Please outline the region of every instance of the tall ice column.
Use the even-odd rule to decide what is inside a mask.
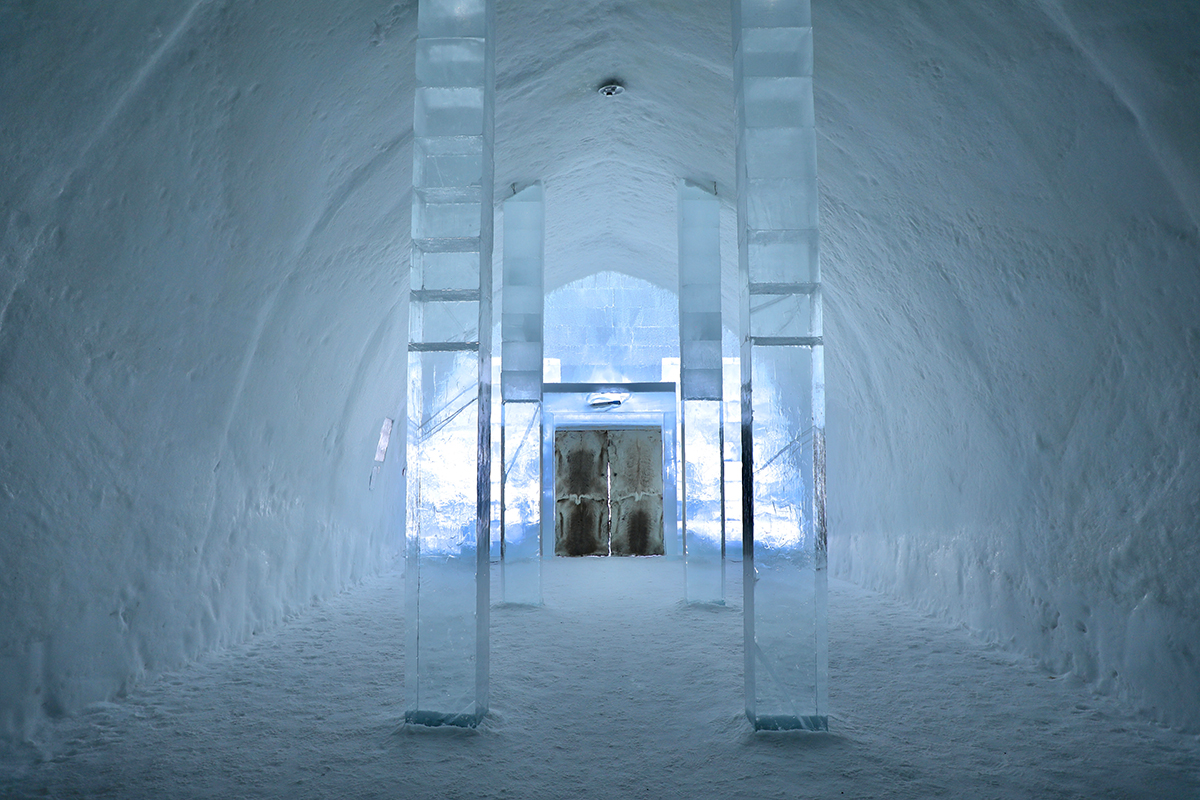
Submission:
[[[522,189],[504,203],[501,383],[502,417],[501,440],[502,475],[501,488],[501,554],[503,597],[507,603],[542,604],[541,575],[541,408],[543,373],[543,329],[544,203],[542,185],[537,182]]]
[[[818,206],[812,73],[813,51],[809,0],[733,0],[735,83],[737,118],[738,237],[741,291],[741,329],[745,685],[747,714],[756,729],[827,729],[827,558],[825,517],[823,353],[818,245]]]
[[[683,180],[678,187],[680,377],[682,442],[683,530],[687,602],[724,603],[724,475],[722,398],[720,204],[713,192]]]
[[[488,711],[489,607],[491,344],[492,323],[494,15],[492,0],[419,0],[414,135],[410,325],[408,373],[408,507],[406,557],[406,723],[475,726]]]

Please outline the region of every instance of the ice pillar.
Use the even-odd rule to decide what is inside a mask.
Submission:
[[[493,5],[491,0],[419,0],[414,138],[408,414],[406,585],[406,722],[476,726],[488,708],[489,628],[490,451],[493,200]]]
[[[505,602],[541,605],[542,600],[541,581],[541,409],[543,370],[543,317],[544,199],[540,182],[524,188],[504,203],[501,382],[502,417],[501,440],[502,475],[501,488],[501,560],[503,595]]]
[[[687,601],[724,603],[724,479],[722,397],[720,207],[714,193],[685,180],[678,186],[679,318],[681,366],[680,372],[682,445],[683,527]]]
[[[818,207],[812,74],[813,56],[809,0],[733,0],[736,111],[737,115],[737,161],[742,401],[743,525],[746,708],[756,729],[827,729],[827,561],[824,498],[824,390],[818,236]]]

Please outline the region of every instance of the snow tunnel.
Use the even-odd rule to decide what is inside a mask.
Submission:
[[[0,4],[0,212],[4,224],[0,265],[0,731],[13,740],[172,668],[244,640],[392,565],[404,550],[406,411],[418,36],[417,4],[369,0],[238,3],[125,1],[92,8],[42,2]],[[814,101],[823,277],[830,573],[945,617],[1186,731],[1200,728],[1199,470],[1200,163],[1196,8],[1185,0],[882,4],[813,0]],[[680,178],[717,189],[722,264],[738,262],[735,84],[730,3],[496,2],[494,208],[536,180],[545,190],[545,296],[616,269],[666,293],[678,292],[677,196]],[[375,460],[384,419],[398,421],[382,461]],[[740,297],[730,278],[720,300],[731,320]],[[609,97],[596,91],[616,75],[625,91]]]

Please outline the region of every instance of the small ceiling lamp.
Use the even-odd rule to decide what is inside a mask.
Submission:
[[[630,393],[626,391],[614,390],[604,391],[594,392],[588,395],[586,399],[587,404],[593,409],[603,411],[619,406],[630,397]]]

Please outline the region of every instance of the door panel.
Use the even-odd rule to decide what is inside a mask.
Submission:
[[[609,555],[608,452],[606,431],[601,430],[560,430],[555,432],[555,554],[563,556]]]
[[[611,551],[613,555],[661,555],[665,553],[663,531],[663,455],[661,430],[649,428],[608,431],[608,454],[610,474],[611,534]]]

